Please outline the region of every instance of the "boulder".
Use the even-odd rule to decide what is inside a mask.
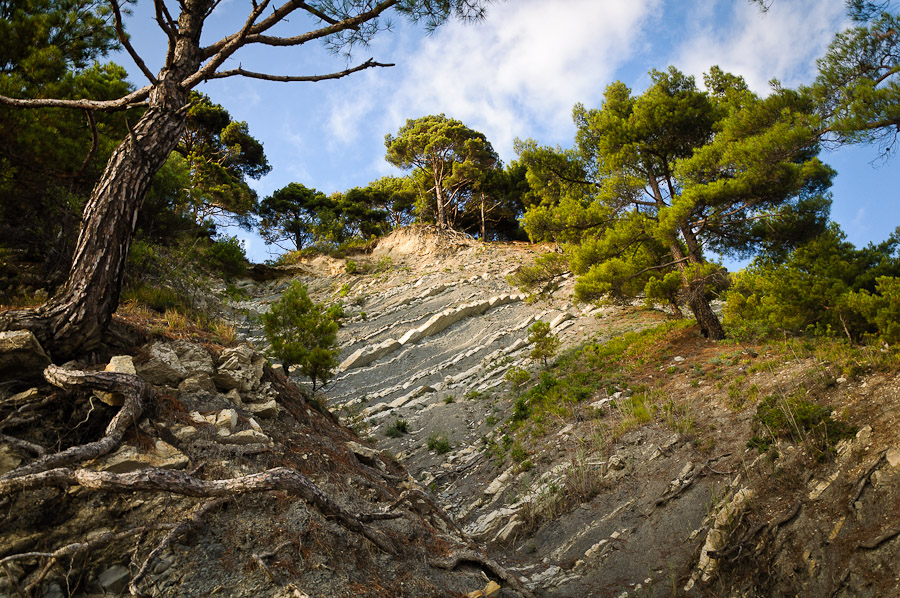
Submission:
[[[245,392],[252,390],[258,386],[261,379],[266,361],[265,357],[258,353],[249,345],[244,344],[234,348],[226,349],[221,356],[217,372],[213,377],[216,386],[220,391],[225,392],[235,389]]]
[[[41,378],[43,369],[52,362],[32,332],[27,330],[0,331],[0,379],[22,379]]]
[[[198,372],[190,375],[181,382],[178,387],[179,393],[190,394],[212,394],[216,393],[216,386],[211,376],[205,372]]]
[[[206,349],[199,345],[185,340],[178,340],[171,344],[178,357],[182,366],[189,375],[200,373],[211,375],[215,373],[215,368],[213,359]]]
[[[183,366],[172,344],[164,342],[157,342],[149,349],[150,359],[143,363],[136,365],[137,373],[148,382],[155,385],[162,385],[177,387],[182,380],[187,377],[188,373]]]
[[[249,403],[244,406],[250,412],[260,417],[269,418],[277,416],[279,412],[279,407],[275,399],[272,399],[264,403]]]

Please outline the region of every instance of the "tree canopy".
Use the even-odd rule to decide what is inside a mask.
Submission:
[[[649,299],[671,304],[687,303],[707,337],[722,338],[725,334],[708,301],[709,286],[721,277],[719,266],[708,261],[704,249],[741,255],[774,243],[797,242],[822,226],[828,202],[823,196],[833,172],[815,157],[818,149],[811,104],[797,93],[780,89],[764,100],[749,92],[741,79],[712,68],[707,79],[708,92],[699,90],[693,79],[672,68],[651,73],[652,86],[637,97],[622,82],[608,86],[601,109],[575,108],[576,149],[565,152],[539,147],[533,142],[522,143],[522,160],[529,168],[529,179],[542,201],[526,212],[525,227],[534,239],[553,239],[567,243],[571,266],[579,277],[575,293],[584,300],[645,294]]]
[[[417,210],[420,220],[428,214],[440,228],[455,228],[480,184],[484,182],[488,172],[499,167],[499,158],[491,145],[483,134],[471,129],[459,121],[440,114],[408,120],[395,136],[388,134],[385,139],[387,162],[405,170],[414,170],[414,178],[423,184],[425,190],[424,203]]]

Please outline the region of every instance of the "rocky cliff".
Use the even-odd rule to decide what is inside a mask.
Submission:
[[[128,591],[149,595],[298,596],[516,596],[669,596],[886,595],[898,586],[900,450],[900,378],[892,351],[808,347],[801,343],[751,345],[706,342],[688,322],[670,322],[665,314],[636,308],[572,304],[573,278],[561,276],[551,293],[528,299],[508,283],[508,276],[546,249],[519,244],[487,244],[419,229],[398,231],[366,253],[342,259],[318,257],[285,269],[257,269],[257,279],[240,282],[250,298],[233,305],[245,344],[227,349],[195,339],[150,338],[122,333],[96,365],[71,364],[82,370],[133,371],[150,385],[146,407],[108,453],[40,471],[68,470],[52,483],[22,483],[22,468],[58,450],[107,437],[121,397],[83,391],[71,380],[66,390],[11,379],[3,388],[0,463],[4,510],[0,559],[10,573],[0,583],[1,594],[82,595]],[[317,300],[344,304],[340,372],[314,397],[305,381],[268,365],[256,318],[294,278],[302,280]],[[529,357],[528,326],[543,319],[562,342],[561,357],[547,369]],[[129,487],[149,471],[171,472]]]

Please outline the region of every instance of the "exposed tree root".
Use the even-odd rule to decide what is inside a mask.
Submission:
[[[30,476],[55,468],[96,458],[110,453],[120,445],[126,431],[141,415],[145,398],[148,392],[148,386],[141,377],[131,374],[108,372],[88,372],[65,369],[51,364],[44,370],[44,376],[50,383],[65,389],[77,389],[98,390],[121,393],[124,397],[124,402],[119,411],[107,427],[105,436],[98,441],[73,447],[38,459],[0,476],[0,481]]]
[[[230,498],[223,497],[208,502],[200,506],[189,519],[183,521],[172,528],[171,530],[160,543],[147,557],[142,564],[139,570],[132,578],[129,583],[129,590],[133,596],[144,596],[138,589],[138,584],[146,574],[150,567],[164,550],[178,537],[199,526],[203,518],[209,511],[226,503]]]
[[[17,561],[47,558],[47,562],[36,577],[20,593],[29,597],[39,586],[54,565],[63,557],[73,557],[93,550],[101,546],[150,531],[176,528],[176,523],[157,523],[133,528],[119,532],[107,532],[88,541],[68,544],[51,552],[30,552],[14,554],[0,559],[0,565],[6,567],[10,564]]]
[[[732,561],[736,560],[755,538],[762,533],[766,536],[777,532],[778,528],[790,521],[799,513],[802,503],[798,500],[794,505],[778,517],[772,519],[771,521],[760,523],[751,528],[736,542],[724,550],[714,551],[709,551],[708,555],[713,558],[718,559],[726,559],[731,557]]]
[[[878,458],[871,463],[859,477],[856,484],[854,492],[850,499],[848,500],[847,509],[852,512],[855,508],[855,504],[861,496],[872,475],[886,459],[887,448],[880,453]]]
[[[464,548],[455,551],[449,556],[444,558],[430,559],[429,564],[433,567],[449,570],[453,570],[464,562],[472,562],[488,570],[525,598],[533,598],[534,594],[529,590],[519,578],[485,554],[470,548]]]
[[[460,529],[456,523],[434,500],[421,490],[415,488],[411,488],[403,491],[393,504],[388,507],[387,511],[392,511],[399,507],[403,502],[409,502],[415,511],[422,514],[416,502],[424,504],[429,512],[433,512],[453,530],[457,532],[462,538],[467,538],[466,534]]]
[[[278,545],[273,550],[262,553],[253,553],[252,558],[268,577],[273,582],[277,582],[274,575],[266,564],[264,559],[270,558],[274,556],[283,549],[292,544],[292,541],[285,541]]]
[[[228,497],[241,494],[280,490],[295,494],[327,516],[333,517],[344,527],[367,538],[388,554],[398,554],[399,550],[395,542],[385,535],[365,525],[362,520],[366,517],[350,513],[303,475],[292,469],[281,467],[236,478],[208,481],[198,479],[184,472],[154,468],[149,468],[129,473],[119,474],[81,469],[77,470],[62,468],[0,480],[0,496],[12,492],[50,486],[63,487],[79,486],[90,489],[115,492],[158,491],[196,497]]]

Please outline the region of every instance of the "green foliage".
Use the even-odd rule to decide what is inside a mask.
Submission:
[[[826,55],[818,62],[819,76],[810,90],[830,133],[842,141],[871,143],[881,143],[887,154],[895,141],[900,117],[900,25],[898,15],[888,10],[891,5],[856,2],[855,10],[851,11],[857,21],[854,26],[836,35]]]
[[[428,437],[426,441],[426,445],[429,451],[433,451],[440,455],[448,453],[452,447],[445,433],[432,432]]]
[[[390,438],[398,438],[408,433],[408,421],[398,417],[391,425],[386,428],[385,435]]]
[[[348,260],[345,265],[345,272],[350,275],[356,275],[359,271],[358,266],[354,260]]]
[[[726,324],[738,336],[761,336],[812,332],[820,334],[833,333],[844,334],[858,341],[867,333],[882,334],[886,340],[897,338],[895,298],[897,291],[896,277],[900,276],[900,237],[896,234],[883,243],[858,249],[847,241],[837,225],[833,225],[825,234],[790,253],[783,262],[768,258],[759,258],[743,271],[735,275],[726,298],[724,317]]]
[[[505,375],[505,379],[512,384],[513,388],[517,390],[521,388],[531,380],[531,373],[520,367],[513,367],[508,370]]]
[[[434,221],[441,228],[455,228],[459,222],[460,215],[467,210],[467,205],[481,198],[476,192],[485,181],[487,172],[499,167],[499,158],[484,135],[469,128],[459,121],[441,114],[406,120],[406,124],[400,128],[396,137],[389,134],[385,139],[387,162],[405,170],[413,170],[414,179],[419,182],[424,192],[419,196],[420,202],[417,207],[417,216],[420,221]]]
[[[302,373],[311,379],[314,391],[318,382],[326,383],[331,377],[337,364],[336,336],[338,325],[331,314],[324,311],[322,305],[314,303],[309,297],[305,286],[296,280],[285,291],[281,298],[272,304],[269,311],[262,316],[267,339],[271,343],[273,354],[284,362],[286,366],[297,365]]]
[[[557,279],[570,270],[568,260],[563,254],[553,252],[542,254],[536,258],[532,265],[520,267],[516,272],[508,277],[508,282],[526,293],[546,293],[552,290]]]
[[[218,238],[205,250],[205,263],[216,274],[227,280],[245,274],[247,266],[247,260],[243,244],[236,236]]]
[[[259,179],[271,170],[261,143],[251,136],[246,122],[233,121],[229,113],[220,105],[214,103],[206,96],[198,92],[192,92],[185,131],[175,151],[184,159],[190,178],[184,205],[180,207],[190,214],[198,224],[221,216],[233,216],[238,223],[249,226],[249,216],[256,210],[257,194],[247,185],[246,178]]]
[[[547,367],[548,359],[555,355],[558,350],[560,345],[560,341],[557,335],[551,333],[551,329],[549,323],[539,320],[529,327],[527,340],[532,345],[532,349],[529,355],[533,360],[541,360],[544,366]]]
[[[800,94],[780,89],[763,100],[751,94],[741,79],[714,67],[706,78],[710,91],[699,91],[693,79],[674,69],[651,72],[652,85],[637,97],[622,82],[608,86],[601,109],[575,106],[576,149],[564,151],[538,147],[535,142],[520,142],[521,160],[528,168],[528,182],[541,202],[531,205],[523,221],[531,239],[564,242],[572,271],[577,275],[576,297],[586,301],[629,299],[642,294],[650,302],[674,307],[687,302],[707,336],[722,337],[721,328],[709,306],[709,293],[722,287],[721,268],[706,261],[703,247],[736,256],[794,245],[823,229],[828,203],[823,194],[834,172],[817,159],[817,132],[812,102]]]

